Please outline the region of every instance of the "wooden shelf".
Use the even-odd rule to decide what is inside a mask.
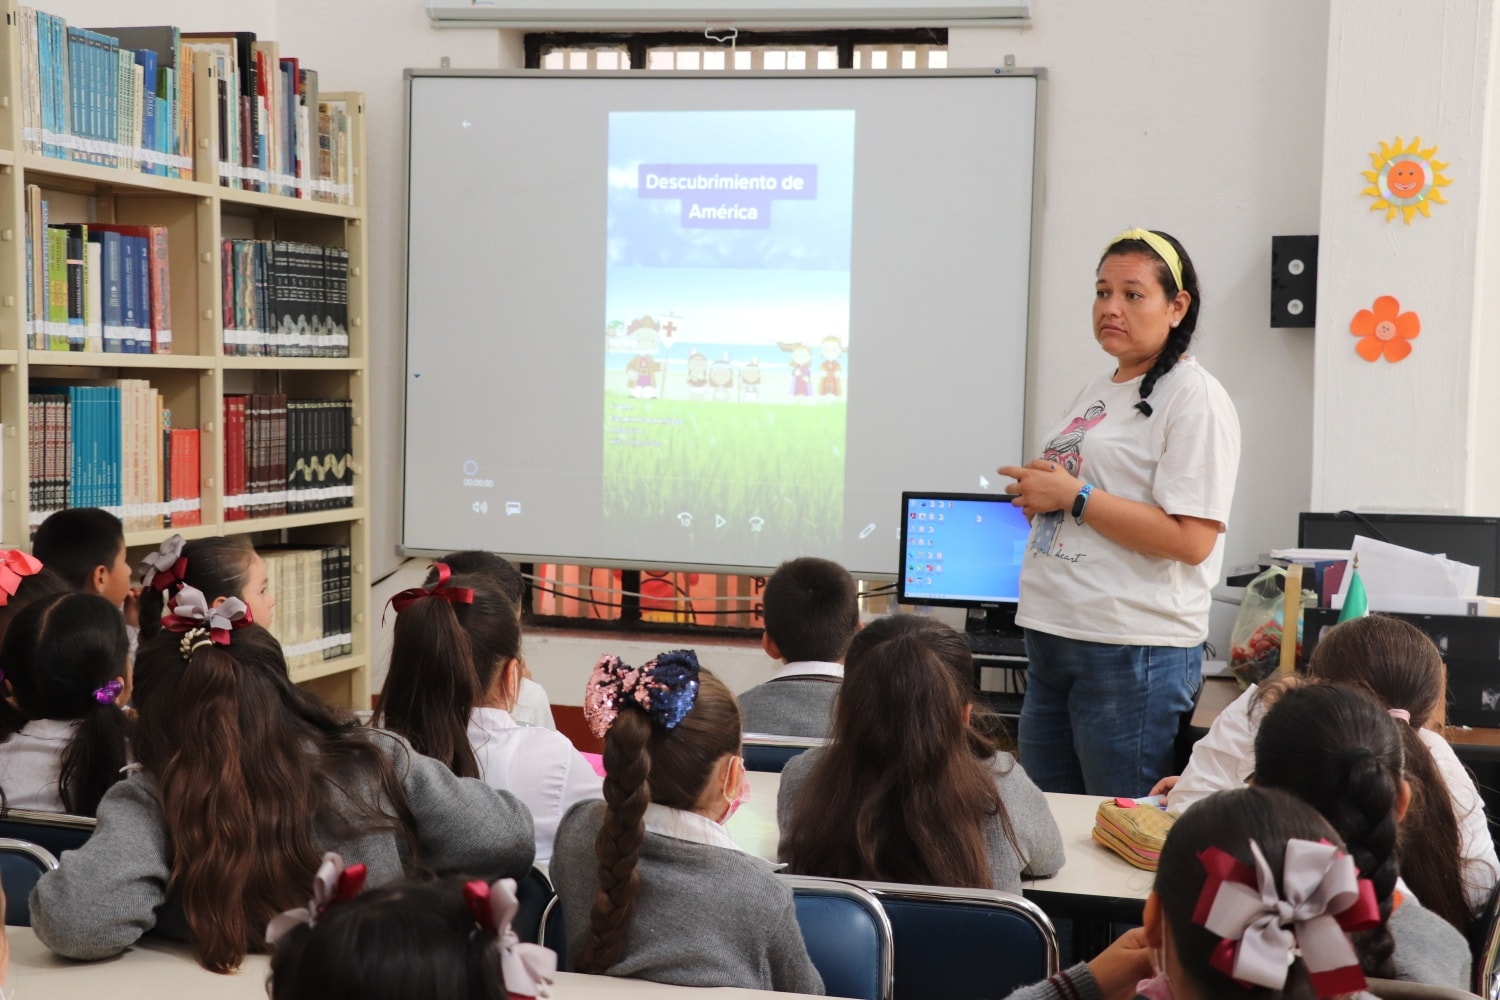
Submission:
[[[243,520],[226,521],[222,526],[222,534],[240,534],[286,530],[304,527],[345,523],[363,520],[367,514],[363,507],[348,507],[321,511],[268,517],[251,518]],[[213,534],[221,533],[218,529]]]
[[[7,149],[0,149],[0,166],[11,166],[15,164],[16,160],[15,153]]]
[[[98,368],[123,368],[166,369],[211,371],[217,367],[219,359],[213,356],[166,354],[122,354],[90,351],[74,352],[31,350],[27,352],[28,364],[33,367]]]
[[[216,536],[221,533],[218,525],[210,524],[127,532],[125,536],[126,548],[155,546],[174,534],[181,534],[186,540]]]
[[[317,201],[223,187],[216,187],[217,196],[228,206],[235,205],[275,209],[278,213],[299,212],[306,215],[345,219],[354,219],[362,217],[362,211],[355,206],[344,204]]]
[[[0,350],[0,366],[13,366],[19,364],[20,355],[18,351],[14,350]]]
[[[364,370],[367,366],[364,358],[355,358],[263,357],[222,356],[221,365],[226,370],[324,371],[349,371]]]
[[[368,656],[357,654],[327,660],[307,666],[290,670],[290,677],[293,682],[299,684],[331,675],[368,668]],[[367,706],[355,706],[361,708]]]
[[[18,160],[28,183],[37,183],[47,187],[47,177],[91,184],[200,197],[206,194],[204,190],[208,186],[193,180],[184,180],[43,156],[32,153],[21,153]]]

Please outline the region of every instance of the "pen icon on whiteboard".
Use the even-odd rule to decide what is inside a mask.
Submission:
[[[862,540],[867,538],[875,531],[876,525],[872,522],[864,527],[859,533],[858,538]]]

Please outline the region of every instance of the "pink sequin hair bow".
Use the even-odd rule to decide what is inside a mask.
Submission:
[[[185,541],[181,534],[174,534],[162,542],[157,550],[145,556],[139,567],[144,586],[160,591],[165,591],[184,583],[188,560],[182,555]]]
[[[465,899],[480,931],[494,936],[503,980],[508,994],[513,997],[549,997],[557,967],[557,956],[551,949],[535,944],[521,942],[511,925],[519,907],[515,879],[505,878],[490,884],[477,880],[466,882],[463,889]]]
[[[272,918],[267,927],[265,938],[267,944],[272,945],[295,928],[303,925],[314,926],[331,905],[355,898],[363,888],[368,873],[364,864],[345,865],[341,856],[334,851],[324,854],[314,878],[313,897],[307,906],[285,911]]]
[[[1311,984],[1321,999],[1364,990],[1366,982],[1348,933],[1379,926],[1380,914],[1372,882],[1358,877],[1353,859],[1327,842],[1293,839],[1286,841],[1281,890],[1259,846],[1253,839],[1249,844],[1255,863],[1254,871],[1221,849],[1212,846],[1198,854],[1207,874],[1192,920],[1221,938],[1210,957],[1211,966],[1240,983],[1280,990],[1285,986],[1288,968],[1299,953],[1308,970]]]
[[[638,667],[631,667],[613,654],[602,656],[594,668],[587,685],[583,707],[585,719],[596,737],[603,739],[616,720],[622,707],[633,704],[646,712],[654,724],[666,729],[674,729],[694,706],[698,690],[700,666],[694,650],[675,650],[661,653]]]

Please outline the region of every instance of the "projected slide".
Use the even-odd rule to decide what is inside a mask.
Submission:
[[[754,548],[780,549],[789,535],[809,552],[837,543],[842,529],[848,399],[859,391],[849,330],[855,115],[853,111],[616,112],[609,115],[605,317],[603,321],[603,515],[608,531],[626,536],[659,532],[665,524],[701,536],[744,535]]]

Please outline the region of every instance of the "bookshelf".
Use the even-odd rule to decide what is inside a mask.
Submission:
[[[362,709],[370,705],[369,500],[363,465],[368,455],[367,276],[364,107],[361,94],[321,92],[320,100],[341,103],[348,116],[347,162],[353,203],[326,202],[222,186],[216,101],[214,68],[204,60],[193,66],[191,180],[50,157],[27,151],[23,127],[23,40],[14,0],[0,0],[5,17],[0,45],[0,422],[5,427],[0,442],[0,546],[28,546],[30,534],[28,399],[39,386],[143,378],[171,411],[173,428],[197,428],[202,524],[126,532],[132,563],[175,531],[189,538],[247,533],[257,545],[349,546],[352,652],[292,669],[293,680],[334,703]],[[167,234],[172,354],[134,354],[34,349],[28,323],[28,192],[40,187],[54,222],[165,226]],[[353,506],[234,520],[227,517],[225,395],[252,393],[350,401]],[[348,255],[347,300],[348,357],[246,357],[225,355],[221,281],[223,240],[281,240],[344,248]]]

